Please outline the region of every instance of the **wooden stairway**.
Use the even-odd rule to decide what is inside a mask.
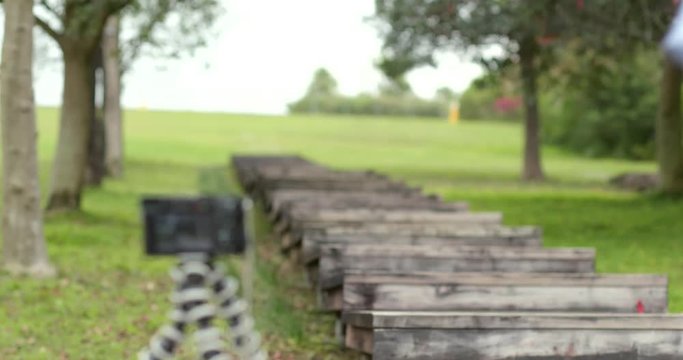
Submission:
[[[594,274],[595,252],[591,249],[542,247],[541,230],[535,227],[504,227],[502,213],[470,213],[466,203],[445,203],[437,197],[425,195],[418,189],[376,173],[333,170],[296,156],[235,156],[232,160],[238,178],[245,190],[262,203],[282,240],[282,250],[301,263],[319,296],[321,309],[337,313],[345,330],[345,345],[375,359],[558,360],[570,359],[639,360],[683,359],[683,316],[666,314],[668,305],[667,278],[659,275]]]

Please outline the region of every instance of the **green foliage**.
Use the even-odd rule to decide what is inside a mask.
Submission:
[[[403,78],[389,80],[379,86],[379,95],[365,94],[354,96],[345,96],[338,94],[336,79],[325,69],[318,69],[304,97],[296,102],[289,104],[289,113],[316,113],[362,115],[408,116],[417,117],[443,117],[447,115],[448,103],[443,101],[443,97],[439,97],[435,100],[424,100],[413,94],[409,83]]]
[[[456,93],[451,89],[447,87],[442,87],[438,89],[437,90],[435,94],[435,99],[444,103],[450,103],[458,99],[458,94]]]
[[[470,120],[488,120],[495,119],[498,117],[493,108],[494,101],[499,97],[499,91],[494,88],[486,88],[470,87],[465,91],[460,99],[460,114],[463,119]]]
[[[599,56],[591,58],[583,55],[577,59],[584,71],[570,76],[566,85],[549,92],[544,101],[548,118],[545,128],[545,139],[549,142],[588,156],[609,156],[636,159],[653,159],[655,154],[655,123],[658,107],[658,82],[660,78],[658,55],[652,52],[643,52],[616,60]]]
[[[315,73],[312,81],[306,93],[306,97],[328,97],[337,95],[337,81],[327,69],[323,68],[319,68]]]
[[[399,77],[397,78],[389,78],[379,85],[379,93],[380,97],[415,97],[415,96],[409,83],[404,77]]]
[[[169,58],[177,58],[186,53],[192,54],[196,49],[204,46],[213,33],[216,20],[224,13],[220,0],[102,0],[95,5],[87,1],[44,0],[35,3],[40,10],[36,12],[36,25],[61,45],[67,40],[75,41],[92,48],[100,39],[106,19],[114,15],[122,15],[123,19],[121,49],[120,57],[125,71],[141,55]]]
[[[122,28],[133,30],[122,33],[121,53],[123,65],[127,68],[141,55],[163,58],[177,58],[185,54],[192,54],[198,49],[205,46],[214,34],[216,21],[224,14],[224,8],[219,0],[195,0],[191,1],[175,0],[132,0],[123,13]]]
[[[501,99],[512,99],[517,91],[516,82],[511,71],[502,72],[500,71],[489,71],[473,81],[469,87],[460,98],[460,113],[462,118],[468,120],[499,120],[518,121],[523,117],[521,106],[515,108],[508,111],[502,111],[496,108],[496,102]]]
[[[377,96],[370,94],[361,94],[356,96],[332,96],[311,98],[307,97],[289,105],[289,111],[294,114],[301,113],[314,113],[360,115],[387,116],[433,118],[444,118],[447,114],[449,104],[438,101],[426,100],[413,96]]]

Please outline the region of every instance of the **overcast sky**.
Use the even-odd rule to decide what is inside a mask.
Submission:
[[[342,93],[351,95],[364,91],[374,91],[383,77],[372,65],[379,54],[381,43],[376,30],[364,19],[374,13],[374,1],[368,0],[224,0],[226,12],[217,26],[218,35],[209,46],[192,57],[176,61],[163,61],[152,59],[140,59],[125,79],[124,106],[131,108],[171,109],[247,113],[265,113],[278,114],[286,112],[286,104],[295,100],[303,94],[316,68],[327,67],[337,80]],[[408,80],[420,96],[431,97],[438,87],[446,86],[458,91],[464,90],[473,78],[482,73],[478,66],[456,56],[444,54],[439,57],[439,68],[422,68],[409,73]],[[61,67],[58,63],[41,67],[36,75],[36,99],[40,105],[59,105],[62,88]]]

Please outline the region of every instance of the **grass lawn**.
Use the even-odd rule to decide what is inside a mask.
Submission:
[[[165,319],[170,282],[166,273],[173,260],[145,258],[142,254],[138,202],[141,195],[153,193],[195,193],[198,189],[198,172],[205,167],[224,167],[231,152],[294,152],[339,168],[373,168],[405,179],[450,200],[467,199],[475,210],[503,210],[507,224],[536,224],[543,227],[547,246],[595,246],[598,250],[598,269],[602,272],[630,272],[669,273],[670,277],[670,310],[683,312],[683,202],[610,190],[604,185],[607,178],[624,171],[654,171],[653,163],[585,159],[551,148],[544,148],[544,161],[551,181],[542,185],[524,185],[517,181],[520,164],[521,128],[514,124],[464,122],[452,127],[445,122],[390,119],[323,117],[277,117],[131,111],[126,114],[126,174],[124,179],[107,181],[102,188],[86,191],[83,212],[48,217],[46,227],[50,256],[61,274],[55,279],[43,281],[13,278],[0,273],[0,359],[130,359]],[[331,335],[332,318],[315,312],[313,294],[305,287],[302,273],[278,255],[277,245],[261,218],[255,279],[255,315],[275,359],[345,359],[353,357],[337,349]],[[47,188],[52,154],[55,145],[57,110],[39,110],[42,183]],[[242,265],[239,260],[231,260],[228,265],[235,270]],[[181,358],[192,358],[187,352]]]

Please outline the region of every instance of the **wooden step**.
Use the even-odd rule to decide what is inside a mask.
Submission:
[[[437,248],[450,245],[497,246],[519,246],[540,247],[542,243],[542,233],[540,229],[535,227],[485,227],[454,229],[449,232],[444,232],[438,235],[423,235],[419,234],[411,235],[365,234],[335,235],[304,235],[301,242],[302,252],[302,258],[305,263],[316,262],[320,256],[320,245],[335,245],[341,248],[348,244],[385,245],[427,245]]]
[[[277,218],[284,217],[311,217],[305,213],[314,213],[324,210],[367,211],[375,209],[402,210],[418,209],[438,211],[468,211],[468,205],[464,202],[455,202],[445,203],[422,196],[414,196],[413,194],[377,193],[373,196],[369,196],[362,192],[363,195],[356,195],[356,191],[348,196],[341,197],[320,195],[315,197],[291,198],[286,197],[270,196],[267,210]]]
[[[307,204],[318,205],[326,203],[333,203],[341,201],[388,201],[392,199],[406,203],[410,200],[414,200],[418,202],[426,203],[443,204],[437,197],[424,195],[419,188],[405,186],[386,189],[356,189],[352,188],[330,189],[321,188],[321,186],[317,185],[311,188],[301,188],[299,187],[291,189],[286,188],[260,189],[262,193],[265,207],[268,211],[284,211],[293,204],[300,202],[304,207]],[[312,194],[316,194],[314,198]]]
[[[260,169],[270,166],[286,167],[317,166],[298,156],[263,155],[236,155],[231,158],[232,167],[233,167],[242,186],[249,190],[258,176]]]
[[[502,216],[497,213],[468,213],[476,215],[471,216],[464,212],[461,217],[461,222],[438,223],[404,222],[375,222],[349,223],[341,224],[337,223],[315,222],[300,225],[286,229],[285,225],[279,228],[282,242],[282,247],[284,251],[300,246],[304,235],[356,235],[385,237],[389,235],[406,236],[434,236],[438,237],[445,236],[465,230],[479,231],[481,229],[495,229],[502,228]]]
[[[333,245],[326,245],[321,248],[321,256],[318,264],[308,264],[307,268],[312,280],[322,288],[326,288],[328,283],[338,283],[345,271],[356,271],[391,273],[430,272],[537,272],[592,273],[594,269],[595,250],[585,248],[554,248],[500,247],[446,246],[439,248],[419,245],[407,246],[355,245],[341,248]]]
[[[288,214],[285,220],[295,223],[300,222],[351,223],[366,222],[364,223],[387,222],[412,223],[443,223],[482,222],[498,224],[502,219],[502,213],[468,213],[466,208],[453,210],[437,210],[418,208],[405,209],[401,208],[397,209],[393,208],[384,209],[370,208],[355,208],[353,209],[317,209],[313,211],[294,211]]]
[[[475,213],[463,212],[456,212],[454,213],[448,213],[444,216],[440,215],[426,218],[418,215],[414,216],[409,214],[393,216],[383,219],[382,218],[376,219],[351,216],[341,217],[335,220],[312,220],[296,221],[286,224],[281,224],[275,229],[282,234],[289,233],[296,243],[300,243],[303,232],[309,230],[324,230],[331,227],[341,226],[352,227],[361,227],[372,224],[375,227],[382,226],[388,229],[394,227],[398,229],[402,228],[411,227],[415,229],[433,227],[436,229],[461,229],[466,227],[499,226],[502,224],[502,214],[498,212],[479,212]]]
[[[346,325],[346,346],[371,355],[374,360],[397,359],[417,359],[528,360],[562,360],[571,359],[594,360],[666,360],[683,359],[683,316],[642,314],[634,315],[612,314],[540,313],[502,313],[361,311],[344,313],[343,320]]]
[[[538,311],[634,313],[640,311],[648,313],[663,313],[667,311],[667,296],[668,282],[666,276],[626,274],[603,275],[591,274],[486,273],[413,273],[392,275],[376,274],[345,274],[343,281],[334,286],[322,290],[327,310],[355,310],[476,311]]]
[[[494,229],[502,226],[484,223],[484,227],[476,222],[472,224],[464,223],[430,223],[426,224],[420,223],[377,223],[343,224],[330,224],[330,226],[322,228],[318,227],[314,228],[304,229],[305,234],[316,235],[338,236],[357,235],[367,237],[376,235],[382,237],[389,235],[394,236],[448,236],[455,232],[456,233],[464,229],[476,229],[489,228]],[[472,213],[476,215],[482,213]]]
[[[328,215],[320,215],[325,213],[334,212],[352,214],[386,211],[390,212],[407,211],[453,212],[466,212],[470,208],[466,202],[462,202],[442,203],[430,201],[422,201],[414,199],[402,199],[398,200],[389,198],[380,198],[378,199],[346,199],[333,202],[316,203],[312,202],[297,202],[281,204],[279,210],[271,209],[268,213],[271,220],[275,222],[283,222],[290,223],[295,219],[323,217]]]
[[[269,206],[274,208],[279,211],[287,205],[311,205],[334,204],[340,201],[350,200],[359,201],[377,202],[382,201],[393,201],[405,203],[413,202],[417,202],[439,204],[444,204],[437,196],[429,196],[421,194],[401,193],[379,193],[371,191],[332,191],[299,189],[301,190],[276,190],[268,193]]]

